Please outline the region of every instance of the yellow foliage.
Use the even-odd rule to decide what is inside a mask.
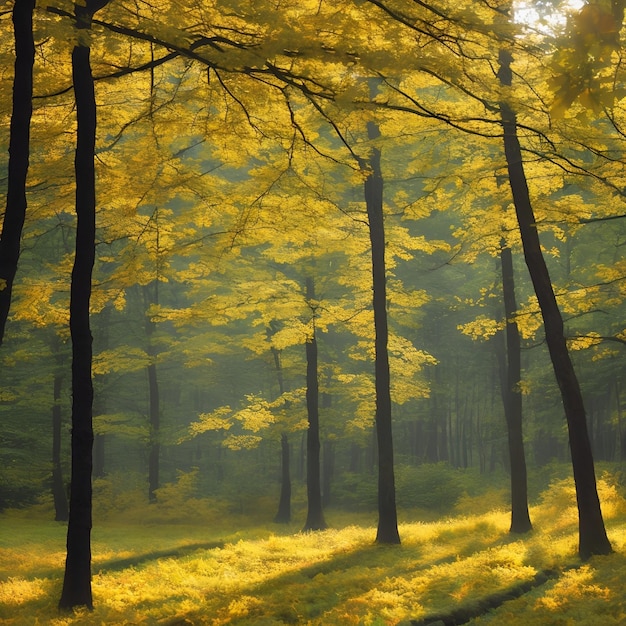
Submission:
[[[584,350],[597,345],[601,343],[601,339],[598,333],[589,333],[588,335],[582,336],[578,336],[572,337],[568,339],[568,347],[572,350]]]
[[[218,407],[214,412],[200,414],[197,421],[192,423],[189,428],[189,433],[191,437],[208,431],[217,430],[229,430],[232,425],[231,419],[233,412],[229,406]]]
[[[473,340],[482,339],[488,339],[504,329],[505,325],[504,321],[497,321],[484,315],[481,315],[472,321],[458,326],[457,328],[464,334],[470,336]]]
[[[252,449],[257,447],[263,439],[263,437],[251,435],[228,435],[224,440],[223,445],[231,450]]]
[[[111,350],[106,350],[94,355],[93,360],[92,371],[94,375],[103,375],[114,372],[127,372],[138,371],[150,365],[151,359],[145,351],[139,348],[124,346],[119,348]]]

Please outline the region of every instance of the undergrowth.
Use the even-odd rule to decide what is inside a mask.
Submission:
[[[0,516],[0,625],[156,624],[265,625],[278,624],[340,624],[395,625],[450,611],[533,580],[538,572],[551,571],[548,581],[472,620],[472,624],[543,625],[626,624],[626,603],[621,586],[626,575],[626,504],[617,477],[605,474],[598,483],[607,528],[615,553],[582,563],[576,558],[577,526],[572,480],[554,480],[530,510],[535,530],[525,537],[508,534],[509,516],[504,507],[477,514],[479,499],[468,496],[458,500],[456,514],[434,521],[413,521],[409,512],[402,513],[401,546],[375,546],[371,516],[328,511],[327,519],[335,528],[315,533],[300,533],[297,526],[249,526],[238,532],[228,515],[212,525],[130,523],[112,519],[93,528],[93,587],[95,611],[59,614],[56,609],[63,573],[65,526],[37,518],[34,510]],[[483,503],[502,503],[501,492],[484,496]],[[196,502],[193,509],[200,515],[206,503]],[[172,490],[171,501],[179,497]]]

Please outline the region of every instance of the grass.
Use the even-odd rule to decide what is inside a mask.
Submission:
[[[626,599],[622,590],[626,573],[626,503],[610,480],[599,481],[607,529],[616,553],[582,563],[576,558],[577,528],[571,481],[555,481],[531,512],[535,530],[524,538],[508,534],[509,515],[500,509],[481,514],[461,514],[437,521],[415,522],[405,512],[400,528],[403,543],[398,548],[374,545],[375,528],[366,519],[329,512],[326,518],[335,528],[317,533],[298,533],[296,527],[259,526],[237,533],[227,529],[212,530],[201,525],[162,524],[145,525],[109,522],[95,526],[93,534],[93,574],[94,611],[59,614],[56,608],[63,573],[65,526],[16,513],[0,517],[0,625],[186,624],[235,625],[308,624],[314,625],[345,624],[392,625],[472,606],[482,599],[532,580],[541,570],[556,570],[547,582],[471,620],[471,624],[543,625],[626,624]]]

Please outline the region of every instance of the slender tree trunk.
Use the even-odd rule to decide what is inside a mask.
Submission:
[[[567,347],[562,318],[541,249],[536,222],[529,195],[517,130],[516,115],[507,103],[503,102],[500,107],[504,138],[504,146],[511,188],[526,261],[543,318],[546,339],[552,363],[561,394],[567,422],[579,518],[579,554],[584,560],[595,554],[608,554],[613,550],[606,534],[597,491],[594,464],[588,434],[584,404],[580,388]],[[512,83],[512,72],[510,66],[512,58],[509,52],[503,50],[500,54],[499,79],[504,86]]]
[[[35,0],[15,0],[13,7],[12,19],[14,28],[15,55],[12,110],[10,126],[8,180],[5,212],[0,237],[0,345],[3,339],[11,301],[12,288],[16,272],[20,251],[21,237],[27,207],[26,192],[26,184],[29,162],[30,126],[32,113],[33,71],[35,53],[32,24]]]
[[[400,544],[400,538],[397,523],[391,407],[386,286],[385,237],[383,209],[383,180],[381,168],[381,150],[374,145],[367,161],[361,162],[361,168],[367,172],[364,188],[371,246],[373,289],[373,304],[375,335],[375,355],[376,431],[378,451],[378,509],[379,515],[376,542],[387,544]],[[374,141],[381,136],[377,125],[370,121],[367,125],[368,138]],[[374,97],[378,83],[373,80],[370,84],[370,96]]]
[[[92,272],[95,258],[95,168],[94,161],[96,130],[96,107],[94,83],[90,63],[90,47],[78,43],[72,51],[72,73],[77,115],[77,144],[75,158],[77,227],[76,232],[76,248],[71,280],[70,299],[70,331],[72,343],[72,412],[70,509],[67,536],[67,553],[64,579],[59,608],[68,609],[78,606],[93,608],[91,584],[91,552],[90,539],[92,524],[92,487],[91,483],[93,434],[92,416],[93,404],[93,387],[91,374],[92,356],[92,339],[89,314]],[[86,5],[74,5],[78,29],[89,29],[94,13],[106,4],[106,0],[87,0]]]
[[[90,48],[78,44],[72,52],[73,81],[76,101],[78,126],[75,162],[76,178],[76,202],[77,224],[75,261],[72,273],[70,311],[70,326],[72,342],[72,434],[71,438],[72,460],[69,522],[67,537],[67,553],[65,575],[59,608],[70,608],[81,605],[93,608],[91,585],[91,559],[90,536],[92,525],[92,489],[91,484],[93,435],[92,418],[93,389],[91,376],[92,346],[89,317],[89,305],[91,293],[91,277],[95,254],[95,175],[94,160],[96,117],[95,95],[90,63]],[[83,12],[77,7],[77,14]]]
[[[306,454],[307,458],[307,491],[308,509],[306,521],[304,527],[305,531],[326,529],[327,525],[324,519],[322,507],[320,469],[319,405],[318,358],[315,325],[315,312],[313,309],[312,330],[312,335],[306,344],[306,360],[307,364],[306,385],[306,398],[308,422]],[[307,302],[311,303],[315,298],[314,285],[312,277],[306,277],[306,294]]]
[[[527,473],[524,448],[522,423],[521,364],[521,344],[519,332],[515,318],[517,307],[516,303],[512,251],[508,246],[503,246],[500,255],[505,316],[506,354],[506,363],[502,393],[507,429],[511,475],[511,533],[525,533],[532,529],[528,508],[527,483]]]
[[[281,446],[280,450],[281,462],[281,488],[280,492],[278,510],[274,518],[274,523],[289,523],[291,520],[291,481],[290,458],[290,446],[287,432],[281,433]],[[271,348],[279,390],[279,394],[282,396],[285,390],[284,380],[280,350],[273,347]],[[271,326],[267,328],[268,339],[272,336],[274,330]]]

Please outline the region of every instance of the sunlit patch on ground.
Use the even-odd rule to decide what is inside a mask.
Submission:
[[[0,550],[0,624],[15,626],[38,624],[65,626],[104,624],[191,624],[267,626],[278,624],[330,625],[335,624],[390,625],[472,605],[475,601],[530,583],[539,572],[550,571],[547,581],[469,622],[521,626],[553,624],[626,624],[626,603],[622,587],[626,574],[626,507],[617,487],[603,478],[599,486],[609,533],[616,553],[581,564],[576,557],[577,528],[571,481],[555,481],[530,511],[536,528],[525,536],[509,535],[509,514],[503,509],[427,522],[404,522],[400,527],[402,546],[376,546],[374,527],[356,524],[314,533],[299,533],[295,528],[258,527],[229,536],[210,535],[206,528],[176,525],[148,527],[130,524],[104,525],[95,532],[93,592],[96,610],[59,616],[56,607],[63,571],[62,547],[65,527],[42,520],[19,521],[8,517],[0,518],[0,529],[5,537],[12,536],[14,545]]]
[[[47,581],[38,579],[28,580],[18,577],[16,578],[10,578],[6,581],[0,583],[0,605],[4,605],[8,607],[14,607],[22,605],[32,600],[40,598],[50,591]]]

